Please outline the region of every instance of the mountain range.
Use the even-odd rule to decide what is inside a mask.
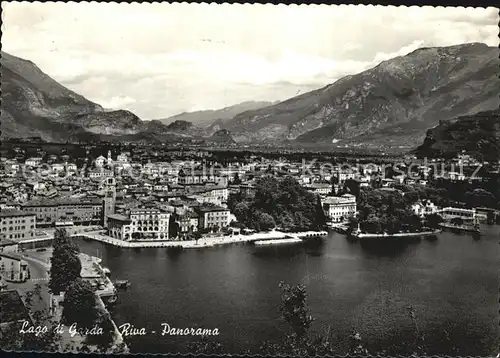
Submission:
[[[168,124],[180,120],[190,122],[196,126],[201,127],[205,127],[211,125],[215,122],[221,124],[232,119],[236,115],[249,110],[254,110],[272,105],[279,102],[259,101],[246,101],[238,104],[215,110],[206,110],[190,112],[184,112],[168,118],[160,119],[158,120],[164,124]]]
[[[428,130],[447,120],[499,108],[498,49],[477,43],[445,47],[421,48],[405,56],[396,57],[360,73],[344,77],[327,86],[278,103],[266,102],[247,102],[217,110],[190,112],[159,120],[144,121],[128,110],[107,110],[64,87],[44,73],[33,63],[2,52],[1,66],[2,82],[1,120],[3,137],[39,137],[48,141],[116,140],[200,143],[240,144],[247,143],[315,143],[341,146],[415,147],[422,143]]]
[[[500,83],[498,76],[498,49],[477,43],[439,48],[421,48],[407,55],[394,58],[383,62],[373,68],[357,74],[345,77],[323,88],[297,96],[274,105],[240,114],[220,127],[230,130],[237,142],[289,140],[322,143],[366,143],[376,145],[415,145],[421,143],[427,130],[442,120],[498,108]]]

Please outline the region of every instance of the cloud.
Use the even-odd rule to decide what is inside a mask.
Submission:
[[[109,3],[13,3],[3,4],[3,50],[34,62],[46,73],[72,90],[105,107],[129,109],[144,119],[160,118],[195,109],[220,108],[249,100],[281,100],[331,83],[343,76],[368,69],[387,59],[406,54],[422,46],[445,46],[468,42],[483,42],[493,46],[498,46],[498,10],[491,8],[395,7],[342,5],[338,6],[314,5],[251,5],[164,3],[123,4]]]

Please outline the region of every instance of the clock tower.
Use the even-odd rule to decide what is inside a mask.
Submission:
[[[107,178],[105,181],[104,195],[103,204],[103,211],[102,209],[103,216],[103,225],[105,229],[107,226],[107,216],[115,213],[116,195],[116,184],[114,178]]]

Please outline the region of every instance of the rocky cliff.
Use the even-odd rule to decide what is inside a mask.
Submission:
[[[442,120],[437,126],[427,131],[423,144],[419,146],[415,152],[419,157],[454,157],[458,154],[464,152],[477,158],[482,160],[495,161],[500,160],[500,109],[492,111],[487,111],[446,121]]]

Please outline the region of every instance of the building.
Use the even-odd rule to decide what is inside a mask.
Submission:
[[[199,222],[198,218],[198,214],[194,212],[187,212],[182,215],[179,215],[178,218],[177,222],[179,225],[179,231],[182,235],[183,234],[191,232],[195,232],[198,230]]]
[[[229,209],[219,206],[215,205],[213,206],[201,206],[194,209],[198,215],[199,227],[201,229],[223,228],[228,226],[230,218],[230,213]]]
[[[40,199],[29,201],[21,206],[23,211],[36,215],[36,227],[48,227],[53,226],[55,222],[62,221],[66,222],[70,221],[77,225],[97,225],[102,223],[102,213],[103,207],[102,200],[98,198],[82,198],[76,199],[67,198],[63,199]]]
[[[412,209],[415,215],[422,216],[424,216],[437,213],[439,209],[434,203],[428,200],[424,200],[426,201],[420,202],[420,201],[412,205]]]
[[[106,161],[106,158],[102,155],[97,158],[96,158],[95,162],[95,166],[98,167],[102,167]]]
[[[444,219],[461,218],[464,220],[471,220],[475,219],[476,215],[476,213],[475,209],[453,208],[455,207],[447,207],[442,209],[439,213]]]
[[[25,162],[25,165],[28,166],[35,167],[41,164],[42,162],[42,158],[40,157],[30,157],[32,158],[28,158]]]
[[[357,174],[355,171],[347,170],[349,171],[339,171],[337,175],[338,175],[338,180],[341,184],[348,180],[356,178]]]
[[[350,194],[345,194],[340,197],[328,197],[322,201],[323,208],[326,215],[329,221],[334,222],[341,222],[345,220],[349,217],[356,216],[357,210],[356,199],[354,195]]]
[[[24,282],[30,278],[30,274],[27,262],[21,259],[21,257],[16,254],[12,253],[5,253],[1,252],[0,255],[0,276],[7,281],[14,282]]]
[[[36,217],[33,213],[17,210],[2,210],[0,213],[0,239],[7,239],[17,241],[33,237],[36,227]]]
[[[172,214],[152,208],[133,208],[126,215],[118,214],[110,214],[107,218],[107,222],[108,234],[114,238],[127,241],[130,240],[168,240],[168,230],[170,215]]]
[[[332,186],[331,184],[323,183],[313,183],[307,188],[316,194],[321,195],[328,195],[332,190]]]
[[[179,185],[202,184],[209,182],[213,182],[215,183],[219,182],[220,178],[219,174],[214,171],[208,170],[199,170],[181,169],[178,174],[178,178],[177,180]]]
[[[91,178],[97,178],[114,177],[114,173],[112,170],[108,170],[101,168],[103,167],[99,167],[91,171],[90,169],[88,172],[88,177]]]
[[[102,212],[103,214],[103,226],[107,228],[107,217],[110,215],[115,213],[116,199],[116,184],[114,178],[109,178],[105,180],[103,204]]]
[[[17,253],[19,250],[19,243],[11,240],[5,239],[0,239],[0,253]]]

